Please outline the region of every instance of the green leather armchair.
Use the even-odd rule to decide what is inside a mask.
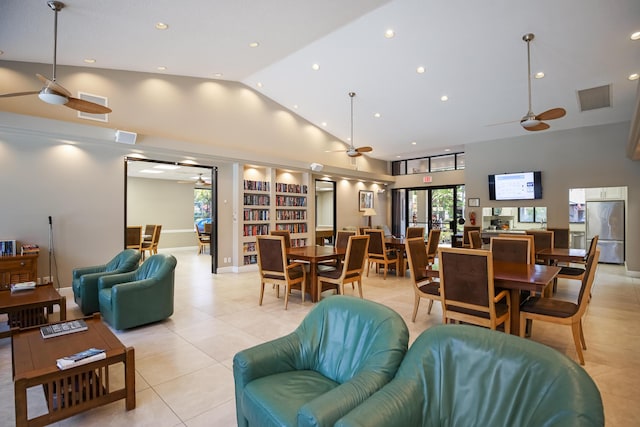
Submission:
[[[105,321],[118,330],[126,329],[165,319],[173,315],[174,303],[174,281],[175,269],[177,262],[174,256],[165,254],[156,254],[146,259],[138,269],[128,273],[100,277],[98,284],[98,295],[100,311]]]
[[[73,269],[72,274],[72,288],[75,301],[84,315],[89,315],[99,311],[98,292],[98,279],[102,276],[129,272],[135,269],[139,264],[141,253],[133,249],[126,249],[117,254],[112,260],[105,264],[87,267],[77,268]]]
[[[408,351],[394,379],[366,401],[336,423],[336,427],[366,427],[463,426],[577,426],[604,426],[603,408],[600,394],[592,379],[579,365],[560,353],[544,345],[499,332],[466,325],[443,325],[428,329],[419,336]]]
[[[392,379],[408,347],[408,330],[402,318],[392,310],[382,305],[350,296],[333,296],[324,299],[313,308],[294,332],[285,336],[242,351],[236,354],[233,361],[233,369],[235,384],[237,420],[239,427],[256,426],[333,426],[336,421]]]

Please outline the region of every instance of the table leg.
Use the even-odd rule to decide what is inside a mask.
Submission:
[[[520,305],[521,301],[520,294],[521,296],[521,291],[517,289],[509,290],[510,294],[510,334],[513,335],[519,336],[520,320]]]
[[[404,250],[398,250],[398,256],[397,254],[399,264],[398,267],[398,277],[404,277],[406,272],[405,265],[405,263]]]
[[[66,319],[66,296],[62,296],[59,301],[60,315],[60,321],[65,321]]]
[[[28,426],[27,411],[26,381],[21,379],[14,381],[14,390],[15,412],[15,421],[17,427]]]
[[[125,352],[125,376],[126,398],[126,409],[128,410],[135,409],[136,404],[135,389],[135,366],[134,347],[128,347]]]
[[[309,271],[310,276],[309,285],[310,289],[309,291],[311,296],[312,302],[318,302],[320,298],[320,287],[318,282],[317,273],[317,269],[318,265],[317,262],[311,261]]]

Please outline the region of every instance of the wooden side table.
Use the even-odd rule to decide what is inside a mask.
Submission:
[[[0,256],[0,289],[9,289],[11,284],[37,280],[37,272],[38,254],[30,254],[28,255],[4,256]]]
[[[42,338],[39,327],[22,330],[14,330],[12,337],[12,361],[15,397],[15,408],[16,426],[40,426],[52,423],[102,405],[125,398],[126,410],[135,409],[135,372],[134,349],[123,345],[101,320],[98,314],[86,319],[88,330],[46,339]],[[56,359],[85,350],[92,347],[104,349],[107,358],[64,370],[57,369]],[[42,385],[49,412],[28,420],[27,401],[27,389]],[[110,378],[110,368],[115,369],[124,369],[124,383],[119,389]]]
[[[47,324],[49,314],[51,314],[54,305],[58,305],[60,310],[60,321],[66,320],[66,297],[60,295],[52,284],[38,286],[34,289],[15,292],[13,293],[8,290],[0,290],[0,313],[4,313],[8,314],[8,318],[9,328],[25,328],[33,326]],[[0,332],[0,339],[10,336],[10,331]]]

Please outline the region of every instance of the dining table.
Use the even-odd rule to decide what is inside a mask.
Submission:
[[[521,291],[532,291],[536,293],[543,294],[549,285],[553,283],[560,271],[560,267],[547,265],[518,263],[498,261],[493,261],[494,281],[494,286],[497,288],[510,290],[510,330],[512,335],[519,335],[520,317]],[[439,277],[439,272],[436,265],[435,267],[430,267],[426,269],[427,276],[434,278]]]
[[[584,263],[587,252],[585,249],[561,248],[546,248],[538,251],[536,253],[537,258],[542,259],[549,265],[555,265],[558,261],[563,262],[577,262]]]
[[[307,283],[310,295],[313,302],[317,302],[320,298],[321,288],[317,275],[319,263],[324,261],[345,259],[346,248],[336,248],[332,246],[317,246],[308,246],[292,247],[287,249],[287,258],[290,260],[299,260],[309,263],[309,271]]]
[[[397,277],[404,277],[406,271],[405,264],[405,238],[391,237],[386,237],[384,241],[387,248],[393,249],[397,251],[398,262],[398,266]]]

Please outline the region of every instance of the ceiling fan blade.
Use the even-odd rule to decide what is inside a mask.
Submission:
[[[554,108],[549,110],[548,110],[536,116],[536,119],[541,120],[548,120],[557,119],[565,116],[567,111],[563,108]]]
[[[28,95],[37,94],[40,92],[38,91],[29,91],[27,92],[21,92],[5,94],[0,94],[0,98],[11,97],[23,96]]]
[[[349,151],[344,149],[342,150],[325,150],[325,153],[340,152],[345,152]]]
[[[551,127],[547,124],[543,122],[540,122],[538,125],[530,127],[524,127],[523,125],[523,129],[529,131],[536,131],[545,130]]]
[[[488,124],[484,126],[486,127],[498,126],[502,125],[515,123],[521,121],[519,120],[512,120],[508,121],[495,123]]]
[[[63,106],[76,110],[87,113],[94,114],[107,114],[113,111],[108,107],[77,98],[68,97],[68,102]]]
[[[47,87],[67,97],[71,97],[73,95],[68,90],[53,80],[51,80],[39,74],[35,74],[43,84]]]
[[[373,148],[369,146],[364,146],[356,149],[357,152],[360,153],[364,153],[373,151]]]

